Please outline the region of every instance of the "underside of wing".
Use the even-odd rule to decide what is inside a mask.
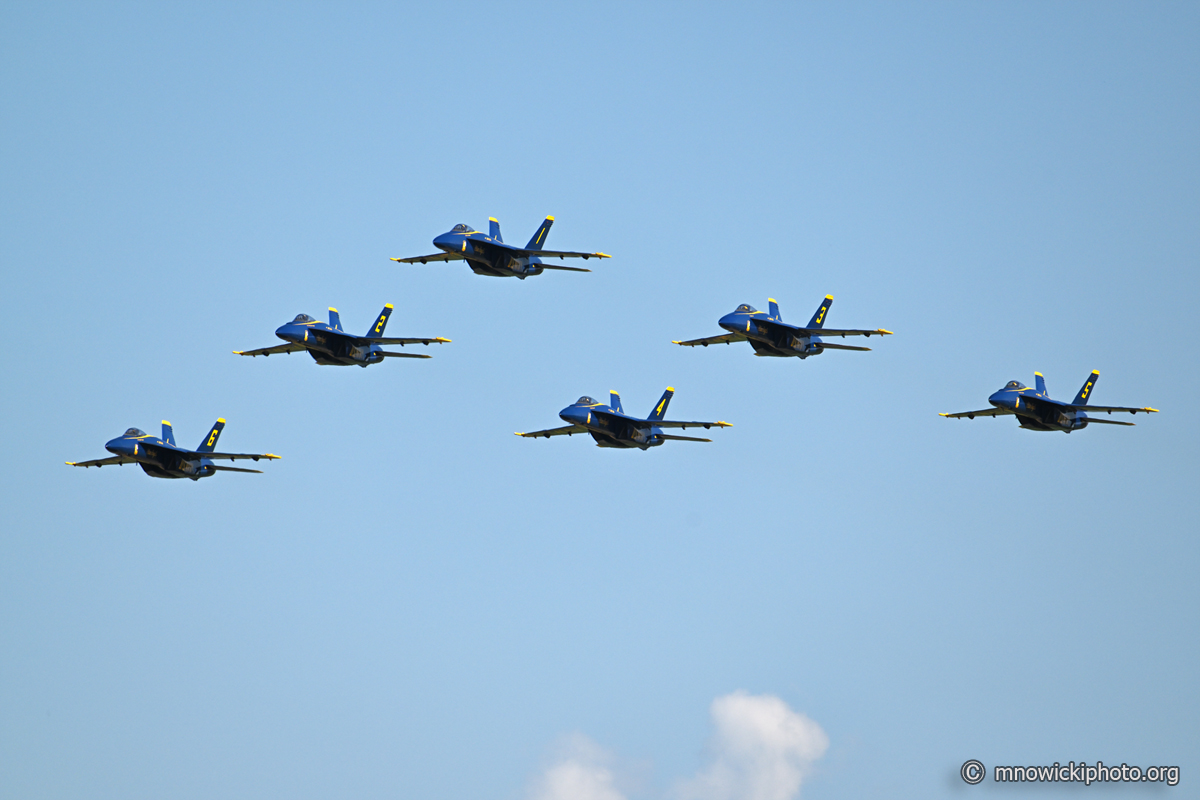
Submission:
[[[433,343],[449,343],[452,341],[443,337],[425,338],[394,338],[382,337],[378,338],[364,337],[357,341],[358,344],[404,345],[413,344],[422,344],[427,345]]]
[[[1134,414],[1139,413],[1158,413],[1158,409],[1147,407],[1140,408],[1084,405],[1071,405],[1067,407],[1073,410],[1089,412],[1103,412],[1107,413],[1122,412]]]
[[[651,425],[662,428],[679,428],[684,429],[692,427],[701,427],[707,429],[714,427],[722,428],[727,427],[731,427],[731,424],[723,421],[710,422],[702,421],[680,421],[654,420],[649,422]]]
[[[108,465],[116,465],[128,463],[137,463],[136,459],[122,456],[114,456],[106,458],[86,461],[84,462],[65,462],[67,465],[79,467],[102,467]]]
[[[702,346],[706,347],[712,344],[729,344],[735,342],[741,342],[747,340],[745,336],[741,334],[731,333],[728,334],[684,341],[672,340],[676,345],[693,347],[696,346]]]
[[[273,354],[299,352],[303,352],[307,349],[303,345],[294,343],[288,343],[280,345],[248,351],[232,351],[236,354],[246,356],[268,356]]]
[[[825,349],[860,351],[870,351],[871,348],[859,346],[854,346],[830,343],[822,341],[819,346]]]
[[[611,258],[610,255],[598,252],[589,253],[569,251],[539,250],[520,250],[513,248],[514,252],[518,255],[526,257],[530,256],[567,258],[567,257],[588,259],[593,258],[601,259],[606,258]]]
[[[995,417],[1013,413],[1006,410],[995,408],[990,409],[953,413],[941,413],[938,415],[948,418],[964,418],[973,419],[977,416]]]
[[[392,261],[409,264],[418,263],[424,264],[428,262],[446,262],[460,260],[464,260],[460,254],[444,253],[405,258],[391,258]]]
[[[571,435],[579,433],[587,433],[587,428],[580,426],[570,425],[557,428],[525,433],[519,432],[515,434],[522,437],[531,438],[543,437],[548,438],[552,436]]]
[[[379,351],[379,355],[391,358],[404,358],[427,359],[433,358],[431,356],[426,354],[410,353],[402,353],[383,351]]]
[[[248,473],[263,474],[262,470],[213,465],[212,469],[219,471],[224,471],[244,473]]]
[[[282,458],[274,454],[241,454],[208,452],[187,453],[184,457],[193,458],[202,458],[226,460],[252,460],[257,461],[261,459],[271,460]]]

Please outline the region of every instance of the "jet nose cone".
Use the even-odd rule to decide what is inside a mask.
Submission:
[[[132,453],[133,446],[129,441],[122,438],[116,438],[105,443],[105,449],[110,452],[117,455],[123,455]]]
[[[731,329],[739,327],[739,321],[736,314],[730,313],[720,318],[719,323],[720,327],[727,329]]]
[[[1002,407],[1013,407],[1015,404],[1015,397],[1003,390],[1001,390],[994,393],[989,397],[989,401],[993,406]]]
[[[447,251],[457,249],[458,245],[454,242],[454,238],[449,232],[436,237],[433,241],[434,246],[440,249]]]
[[[563,409],[558,413],[561,419],[572,424],[579,424],[586,420],[587,415],[587,411],[576,406],[572,405]]]

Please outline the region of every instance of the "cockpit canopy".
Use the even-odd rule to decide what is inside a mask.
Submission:
[[[469,225],[460,223],[456,225],[452,228],[451,233],[468,233],[473,232],[471,227]]]
[[[598,405],[597,401],[592,398],[588,396],[581,396],[576,402],[577,405]]]
[[[735,309],[735,313],[754,313],[758,310],[747,304],[741,304]]]
[[[125,432],[124,436],[139,437],[146,436],[146,434],[141,430],[135,427],[131,427]]]
[[[1027,387],[1018,381],[1014,380],[1007,383],[1004,389],[1023,389]]]
[[[293,324],[315,322],[315,319],[306,314],[300,313],[302,314],[297,315],[293,321]]]

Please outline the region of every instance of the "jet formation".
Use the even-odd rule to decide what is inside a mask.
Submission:
[[[828,341],[833,338],[891,336],[891,330],[825,327],[834,296],[828,294],[805,326],[784,323],[777,301],[769,299],[767,313],[743,303],[717,321],[724,334],[672,343],[688,347],[749,342],[755,356],[809,358],[830,350],[869,351],[868,347]],[[368,367],[391,358],[431,358],[426,354],[387,350],[383,347],[450,343],[443,337],[387,337],[384,332],[394,308],[389,302],[363,336],[344,331],[338,310],[330,307],[328,324],[303,313],[274,330],[283,344],[233,353],[250,357],[306,352],[319,365]],[[551,270],[591,272],[584,268],[546,263],[546,258],[606,259],[606,253],[546,249],[546,240],[555,218],[548,215],[524,247],[505,244],[496,218],[490,218],[488,234],[461,223],[433,239],[436,254],[390,259],[404,264],[463,261],[477,274],[522,279]],[[565,426],[515,434],[529,439],[589,434],[599,447],[648,450],[670,441],[712,442],[707,438],[666,433],[675,429],[732,427],[726,421],[681,421],[664,419],[675,390],[669,387],[645,419],[624,412],[619,394],[612,391],[607,405],[585,395],[558,413]],[[200,480],[221,471],[256,473],[260,470],[215,465],[214,460],[274,460],[279,455],[216,452],[215,447],[226,420],[220,418],[195,451],[177,446],[170,423],[163,421],[161,438],[152,437],[136,427],[104,444],[111,457],[67,464],[80,467],[138,464],[146,474],[160,478]],[[1042,373],[1035,373],[1035,389],[1013,380],[989,397],[989,409],[941,414],[947,418],[1015,416],[1021,429],[1072,432],[1094,423],[1133,426],[1132,422],[1097,418],[1096,413],[1155,413],[1158,409],[1088,405],[1099,373],[1093,371],[1071,404],[1049,398]]]

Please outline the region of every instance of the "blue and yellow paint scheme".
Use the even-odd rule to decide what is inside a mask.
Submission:
[[[489,232],[485,234],[465,224],[458,224],[450,231],[435,238],[432,243],[442,252],[431,255],[390,259],[405,264],[464,260],[476,274],[499,277],[516,277],[520,279],[540,274],[546,269],[568,271],[591,272],[587,269],[545,263],[541,259],[551,257],[564,258],[600,259],[612,257],[602,252],[582,252],[550,250],[545,248],[546,237],[555,219],[549,215],[523,249],[503,242],[498,221],[494,218],[489,218]]]
[[[364,368],[389,358],[430,358],[430,355],[391,352],[383,350],[381,345],[395,345],[449,343],[450,339],[440,337],[428,338],[404,338],[384,337],[384,331],[394,306],[388,303],[365,336],[356,336],[346,333],[342,328],[339,311],[329,307],[329,324],[323,323],[305,314],[301,314],[291,321],[279,327],[275,332],[286,344],[246,351],[232,351],[236,354],[246,356],[267,356],[280,353],[307,352],[319,365],[356,365]]]
[[[1015,379],[988,397],[992,408],[982,410],[939,414],[944,417],[973,419],[978,416],[997,417],[1015,415],[1021,428],[1038,431],[1062,431],[1068,434],[1092,424],[1134,426],[1129,422],[1089,417],[1086,411],[1105,412],[1110,416],[1113,412],[1142,413],[1157,413],[1158,409],[1147,407],[1139,408],[1089,405],[1091,394],[1100,375],[1093,370],[1071,403],[1051,399],[1047,392],[1044,376],[1039,372],[1035,372],[1035,388],[1029,388]]]
[[[662,444],[666,441],[682,441],[711,442],[711,439],[667,434],[663,432],[664,428],[686,429],[690,427],[717,428],[732,427],[728,422],[674,421],[663,419],[675,390],[669,386],[647,418],[643,419],[625,414],[617,391],[610,392],[610,403],[606,406],[587,396],[580,397],[577,401],[559,412],[560,418],[569,424],[563,427],[525,433],[517,432],[518,436],[531,438],[590,433],[599,447],[648,449]]]
[[[167,420],[162,421],[162,438],[155,438],[137,428],[130,428],[122,435],[107,442],[104,448],[115,455],[111,457],[81,462],[66,462],[69,466],[84,467],[96,467],[137,463],[147,475],[159,478],[200,480],[221,471],[262,474],[260,470],[214,465],[213,460],[241,460],[280,459],[276,454],[245,454],[218,452],[214,449],[227,421],[220,417],[194,451],[176,445],[171,424]]]
[[[833,301],[833,295],[827,295],[807,325],[800,327],[783,323],[777,302],[769,298],[769,312],[762,312],[747,304],[741,304],[732,312],[720,318],[718,325],[729,332],[723,335],[683,341],[673,340],[675,344],[691,347],[749,341],[757,357],[797,357],[803,359],[820,354],[827,350],[869,351],[871,348],[826,342],[822,337],[833,337],[891,335],[889,330],[832,329],[824,327],[827,315]]]

